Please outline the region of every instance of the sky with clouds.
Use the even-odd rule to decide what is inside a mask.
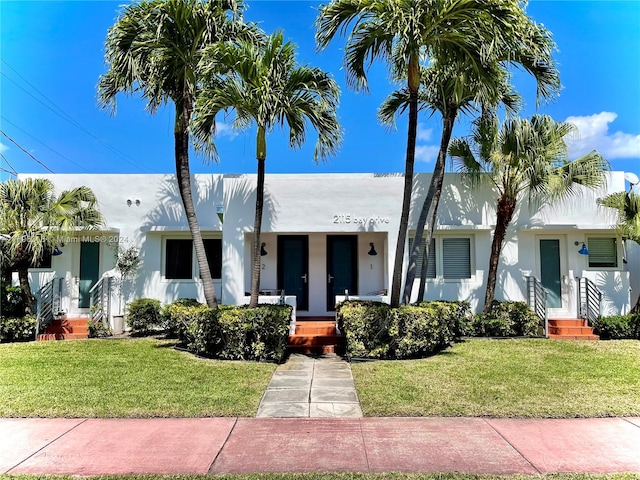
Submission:
[[[1,60],[0,97],[0,181],[10,177],[12,172],[102,173],[106,172],[167,173],[173,172],[173,110],[170,105],[151,117],[139,98],[119,97],[116,115],[100,109],[95,96],[99,76],[105,72],[103,45],[107,29],[115,20],[121,1],[23,1],[0,1]],[[527,7],[528,14],[552,31],[559,50],[555,53],[560,69],[564,90],[553,103],[536,106],[534,83],[521,72],[514,73],[514,83],[526,102],[520,116],[542,113],[576,124],[580,135],[568,140],[571,159],[595,149],[608,159],[613,169],[640,173],[640,0],[565,1],[532,0]],[[340,38],[320,53],[315,49],[313,24],[319,1],[247,0],[246,20],[259,22],[266,32],[283,29],[286,37],[298,44],[298,61],[330,71],[342,88],[339,116],[344,132],[343,145],[335,157],[316,166],[312,159],[315,137],[311,131],[304,146],[296,152],[288,148],[287,133],[276,129],[268,138],[267,173],[378,172],[403,172],[406,143],[406,118],[400,118],[394,130],[380,125],[376,118],[377,107],[393,89],[383,65],[374,64],[369,72],[370,94],[356,93],[347,87],[341,62],[343,42]],[[216,142],[220,157],[218,165],[195,157],[192,163],[193,172],[246,173],[255,172],[255,131],[234,132],[228,119],[220,118]],[[431,172],[437,154],[441,131],[439,116],[420,113],[415,171]],[[470,119],[462,118],[455,127],[454,136],[467,135]]]

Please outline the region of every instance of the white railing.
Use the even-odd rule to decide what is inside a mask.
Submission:
[[[41,329],[45,328],[51,323],[54,318],[61,310],[60,306],[62,287],[62,278],[54,278],[40,288],[36,294],[37,307],[36,308],[36,339]]]
[[[90,290],[90,316],[92,321],[104,323],[109,326],[111,315],[111,300],[113,284],[114,284],[113,277],[106,274],[104,274]]]
[[[537,278],[533,276],[526,276],[528,296],[528,303],[540,320],[541,325],[544,330],[544,335],[548,338],[548,323],[547,300],[547,290]]]

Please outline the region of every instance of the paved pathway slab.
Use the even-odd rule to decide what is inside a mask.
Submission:
[[[278,367],[266,389],[257,412],[257,418],[295,418],[318,417],[324,418],[335,417],[363,417],[361,411],[349,363],[337,355],[331,354],[315,357],[293,353],[286,363]]]
[[[482,419],[474,418],[366,418],[361,420],[364,441],[371,472],[401,471],[406,472],[458,472],[488,474],[537,474],[536,469],[515,450]]]
[[[232,434],[212,466],[210,473],[218,474],[229,473],[241,474],[250,473],[324,472],[329,471],[366,472],[368,467],[358,419],[261,419],[239,419]]]
[[[10,473],[41,473],[67,475],[92,475],[109,474],[118,475],[150,473],[155,474],[192,473],[206,473],[228,436],[236,421],[234,418],[206,418],[202,419],[89,419],[13,469]]]
[[[623,472],[640,472],[640,428],[622,418],[596,418],[594,419],[533,419],[529,420],[517,419],[491,419],[487,421],[542,473],[554,472],[600,473]]]
[[[6,473],[46,446],[82,423],[85,419],[0,419],[0,473]]]

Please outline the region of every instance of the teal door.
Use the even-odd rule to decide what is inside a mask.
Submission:
[[[352,295],[358,295],[358,285],[357,281],[358,273],[357,265],[358,267],[357,236],[353,235],[329,235],[327,238],[327,311],[335,311],[335,295],[344,295],[346,290]]]
[[[560,247],[560,243],[558,239],[540,239],[540,267],[541,283],[548,290],[547,305],[551,308],[562,308],[561,287]]]
[[[80,264],[79,285],[79,308],[90,308],[90,290],[96,283],[99,277],[99,242],[81,242]]]
[[[279,290],[284,290],[286,295],[296,295],[297,311],[308,311],[309,307],[308,296],[308,282],[309,278],[308,271],[308,236],[301,235],[278,236],[278,243],[277,278]]]

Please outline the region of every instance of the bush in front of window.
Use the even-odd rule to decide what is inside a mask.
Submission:
[[[347,354],[353,357],[400,359],[407,358],[416,358],[431,355],[443,349],[462,336],[467,331],[471,316],[470,308],[468,302],[450,302],[436,301],[392,308],[387,304],[365,301],[346,301],[337,306],[337,315],[339,326],[345,337]]]
[[[36,323],[36,319],[35,315],[30,315],[16,318],[0,318],[0,343],[21,342],[34,340],[35,336]]]
[[[526,302],[510,302],[493,300],[490,311],[486,314],[476,314],[473,322],[474,336],[501,337],[536,336],[539,331],[539,319]]]
[[[0,298],[1,316],[13,318],[22,318],[25,314],[24,294],[23,295],[21,286],[14,286],[0,278]]]
[[[143,335],[149,334],[162,327],[162,319],[160,313],[160,301],[155,299],[147,298],[141,298],[131,301],[127,307],[126,322],[131,330],[132,334]]]
[[[631,314],[627,315],[620,315],[604,317],[598,317],[593,323],[594,332],[603,340],[618,339],[640,339],[640,314]]]
[[[259,305],[256,309],[245,306],[222,306],[214,310],[192,299],[181,299],[163,308],[164,325],[173,327],[179,340],[189,350],[196,354],[210,357],[233,360],[280,361],[284,356],[288,338],[292,307],[288,305]]]

